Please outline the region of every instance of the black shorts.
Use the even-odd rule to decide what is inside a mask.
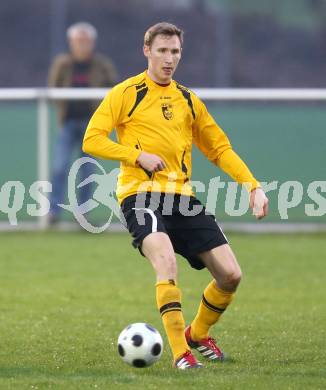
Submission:
[[[163,232],[167,234],[171,241],[175,252],[186,258],[190,265],[194,268],[199,270],[206,267],[199,258],[198,254],[222,245],[228,243],[227,239],[216,221],[214,216],[208,213],[198,199],[184,195],[149,192],[130,196],[123,200],[121,208],[127,228],[133,237],[133,246],[139,249],[142,254],[141,247],[143,239],[148,235],[154,232]]]

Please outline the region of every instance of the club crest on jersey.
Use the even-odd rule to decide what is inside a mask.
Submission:
[[[173,117],[173,108],[172,104],[166,103],[162,103],[161,106],[163,115],[166,120],[171,120]]]

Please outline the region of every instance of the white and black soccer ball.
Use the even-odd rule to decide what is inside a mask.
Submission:
[[[118,340],[118,351],[120,356],[124,362],[135,367],[140,368],[146,367],[151,365],[160,359],[163,351],[163,341],[159,332],[152,326],[146,323],[135,323],[127,326],[120,334]]]

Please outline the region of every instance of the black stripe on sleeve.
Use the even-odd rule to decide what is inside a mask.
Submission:
[[[136,90],[142,89],[142,88],[146,87],[146,86],[145,82],[141,84],[136,86]]]
[[[137,92],[136,100],[133,107],[132,108],[128,114],[129,118],[130,117],[136,108],[144,98],[146,95],[148,91],[148,87],[145,86],[145,88],[141,89],[140,88]]]
[[[182,171],[185,175],[186,176],[184,182],[185,182],[189,181],[188,174],[188,170],[185,164],[184,159],[186,152],[187,151],[184,151],[182,156],[181,163],[181,167]]]
[[[129,88],[136,87],[136,89],[141,85],[145,84],[144,81],[146,79],[143,79],[138,83],[127,86],[123,92],[123,93],[127,92],[125,91],[129,89]]]
[[[187,101],[188,105],[190,107],[192,114],[194,120],[196,116],[194,110],[192,101],[191,96],[189,91],[183,87],[181,85],[177,84],[177,87],[181,92],[183,96]]]
[[[148,177],[149,178],[151,179],[154,174],[154,172],[151,172],[140,166],[141,169],[145,172]],[[142,150],[141,146],[139,142],[139,140],[137,140],[138,144],[134,146],[136,147],[135,148],[138,150]]]

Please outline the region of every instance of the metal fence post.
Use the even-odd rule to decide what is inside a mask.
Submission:
[[[45,90],[39,90],[37,101],[37,133],[38,137],[37,142],[37,160],[38,180],[43,181],[49,181],[49,144],[48,140],[49,136],[49,125],[48,102],[47,96]],[[43,230],[47,228],[48,224],[48,219],[46,215],[39,217],[39,229]],[[38,201],[42,206],[44,203],[44,197],[40,196]]]

